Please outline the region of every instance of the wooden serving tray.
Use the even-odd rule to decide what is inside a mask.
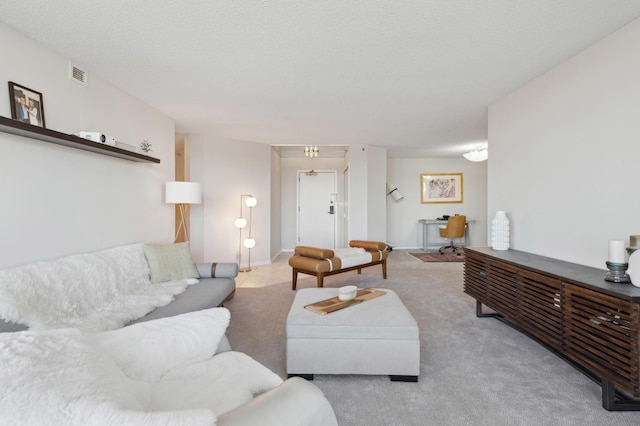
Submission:
[[[356,297],[354,299],[347,301],[340,301],[337,296],[321,301],[306,305],[305,308],[316,313],[323,315],[340,310],[347,307],[352,306],[377,297],[385,295],[385,291],[368,288],[363,289],[358,289]]]

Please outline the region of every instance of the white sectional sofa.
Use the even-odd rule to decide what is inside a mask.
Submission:
[[[0,384],[0,424],[20,424],[235,425],[336,425],[336,418],[330,404],[316,386],[300,378],[284,380],[245,354],[232,351],[225,332],[230,320],[230,310],[218,306],[234,294],[237,264],[192,264],[188,244],[155,245],[135,244],[0,270],[0,317],[6,326],[0,336]]]
[[[91,253],[83,253],[47,261],[42,261],[7,269],[0,270],[0,331],[70,327],[91,330],[105,330],[124,326],[128,324],[219,306],[233,297],[238,269],[236,263],[193,264],[188,243],[170,244],[146,244],[140,243],[111,248]]]

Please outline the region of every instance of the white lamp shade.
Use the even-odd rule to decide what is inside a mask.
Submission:
[[[241,229],[246,227],[247,226],[247,222],[246,218],[242,217],[238,217],[235,221],[235,225],[236,227]]]
[[[200,204],[202,194],[201,183],[176,181],[177,182],[167,182],[166,185],[165,202],[171,204]]]
[[[251,208],[256,206],[257,204],[257,200],[255,197],[251,196],[249,196],[249,197],[245,199],[245,204],[246,206]]]
[[[251,249],[255,247],[256,243],[255,239],[251,238],[248,238],[244,240],[244,246],[249,249]]]

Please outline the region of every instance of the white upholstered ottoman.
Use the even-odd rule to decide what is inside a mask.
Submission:
[[[286,327],[287,339],[286,361],[288,375],[313,379],[313,374],[342,374],[387,375],[394,381],[417,381],[420,369],[420,351],[419,330],[416,322],[395,292],[384,288],[385,295],[324,315],[307,310],[305,306],[337,295],[337,289],[325,288],[308,288],[298,290],[288,315]]]

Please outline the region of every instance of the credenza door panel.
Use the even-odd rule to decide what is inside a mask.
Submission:
[[[471,296],[480,302],[485,303],[487,302],[486,289],[486,256],[477,255],[473,253],[465,253],[464,278],[464,291]]]
[[[517,272],[517,267],[503,262],[488,259],[487,264],[487,298],[486,305],[495,310],[505,317],[513,321],[517,321],[518,315]]]
[[[606,377],[618,387],[633,395],[639,395],[638,348],[638,311],[638,305],[573,285],[564,283],[564,331],[563,335],[566,355],[571,359],[587,367],[599,376]]]
[[[523,329],[557,350],[562,350],[562,319],[561,302],[562,284],[560,280],[527,270],[519,270],[519,303],[520,309],[518,323]]]

